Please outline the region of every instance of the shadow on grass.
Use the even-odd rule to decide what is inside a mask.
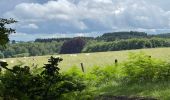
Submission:
[[[169,84],[170,82],[161,82],[157,83],[145,83],[141,84],[143,83],[138,84],[134,83],[130,84],[121,84],[115,85],[111,84],[107,86],[103,87],[101,87],[99,91],[101,91],[99,92],[103,94],[101,95],[105,95],[120,96],[137,97],[143,97],[154,98],[162,100],[170,100],[170,84]]]

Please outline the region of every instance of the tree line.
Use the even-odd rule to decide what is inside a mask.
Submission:
[[[52,41],[60,42],[72,40],[74,38],[48,38],[44,39],[38,38],[33,42],[54,42]],[[92,37],[73,37],[76,38],[80,38],[86,41],[90,40],[94,40],[96,38]]]
[[[132,31],[128,32],[124,31],[126,32],[116,32],[106,33],[101,36],[99,36],[95,39],[99,40],[103,40],[109,42],[109,41],[113,41],[121,39],[125,39],[136,38],[146,38],[148,36],[147,33],[143,32]]]
[[[121,50],[127,50],[136,49],[147,48],[166,47],[170,47],[170,40],[168,37],[170,34],[168,33],[164,34],[152,35],[148,35],[148,34],[144,32],[139,32],[132,31],[128,32],[120,32],[106,33],[101,36],[95,38],[91,37],[85,37],[65,38],[61,38],[55,39],[57,38],[41,39],[37,39],[33,42],[18,42],[20,43],[12,42],[7,44],[5,50],[1,45],[0,50],[0,58],[18,57],[33,56],[51,55],[54,54],[69,54],[73,53],[90,52],[112,51]]]
[[[47,43],[31,42],[24,42],[22,43],[8,44],[5,49],[1,48],[2,51],[0,53],[0,57],[3,58],[3,57],[7,58],[12,57],[18,57],[33,56],[38,56],[52,54],[59,53],[62,43],[63,42],[52,42],[48,43],[47,41]]]
[[[162,38],[170,38],[170,33],[166,33],[156,34],[148,34],[144,32],[132,31],[128,32],[124,31],[125,32],[115,32],[105,33],[102,35],[97,37],[96,40],[102,41],[100,40],[102,40],[107,42],[112,41],[123,39],[127,39],[138,38],[155,38],[153,37]]]
[[[144,32],[132,31],[124,31],[120,32],[116,32],[104,33],[103,35],[96,37],[78,37],[81,38],[86,41],[92,40],[103,41],[110,42],[108,41],[113,41],[121,39],[125,39],[140,38],[151,38],[155,37],[160,38],[170,38],[170,33],[154,34],[148,34]],[[51,42],[53,41],[60,42],[72,40],[74,38],[49,38],[43,39],[39,38],[34,41],[35,42]],[[75,38],[77,38],[76,36]]]
[[[86,41],[81,38],[75,38],[68,41],[62,42],[55,42],[57,41],[49,42],[45,42],[47,43],[41,42],[28,42],[24,43],[8,44],[6,48],[0,52],[0,58],[6,57],[4,58],[15,57],[36,56],[59,54],[69,54],[73,53],[90,52],[97,52],[112,51],[125,50],[138,49],[147,48],[166,47],[170,47],[170,39],[160,38],[138,38],[128,39],[124,39],[108,42],[104,41],[100,41],[94,40]]]
[[[83,52],[96,52],[111,51],[126,50],[136,49],[149,48],[164,47],[170,47],[170,39],[154,38],[149,39],[145,38],[139,38],[141,39],[134,38],[136,39],[119,40],[111,42],[102,42],[92,43],[86,46],[83,50]]]

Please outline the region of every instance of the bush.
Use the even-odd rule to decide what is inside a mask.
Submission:
[[[125,72],[127,76],[128,77],[126,77],[128,81],[133,82],[147,82],[164,81],[168,81],[170,78],[170,64],[158,59],[151,58],[151,56],[145,54],[141,52],[142,53],[134,54],[130,54],[129,57],[128,61],[125,62],[124,65]]]
[[[44,70],[40,73],[34,74],[30,71],[30,67],[27,66],[23,67],[19,66],[15,66],[11,69],[7,68],[7,63],[3,62],[1,62],[2,68],[6,69],[6,70],[0,77],[0,86],[1,88],[0,93],[0,97],[2,97],[4,99],[11,100],[15,99],[22,100],[47,100],[55,100],[62,97],[62,95],[67,93],[76,92],[82,91],[85,87],[85,85],[82,81],[78,80],[75,80],[72,76],[66,75],[59,73],[60,68],[59,70],[58,63],[63,60],[59,58],[55,58],[51,57],[48,62],[50,63],[44,65]]]
[[[93,68],[92,71],[90,71],[86,76],[86,78],[89,82],[88,83],[97,87],[99,87],[103,84],[106,84],[110,82],[111,81],[115,81],[119,78],[119,74],[121,73],[117,72],[121,70],[120,69],[118,66],[111,66],[99,67],[97,66]]]

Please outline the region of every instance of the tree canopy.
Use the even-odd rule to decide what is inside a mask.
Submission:
[[[74,39],[64,42],[61,48],[60,53],[63,54],[76,53],[80,53],[84,47],[86,43],[83,39],[79,38],[72,38]]]
[[[10,19],[6,19],[0,18],[0,45],[4,45],[9,42],[9,34],[14,33],[15,33],[15,29],[9,28],[5,25],[8,25],[14,23],[18,22],[17,21],[11,18]]]

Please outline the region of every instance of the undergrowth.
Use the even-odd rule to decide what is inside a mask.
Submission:
[[[167,62],[160,59],[153,58],[149,55],[144,54],[146,53],[141,52],[139,53],[129,53],[129,58],[124,62],[117,65],[111,65],[103,67],[99,66],[97,66],[93,67],[90,71],[85,73],[81,72],[81,70],[75,67],[69,70],[67,73],[74,76],[81,76],[81,79],[85,80],[87,87],[87,88],[80,93],[73,96],[72,99],[75,100],[93,100],[100,95],[111,95],[116,96],[120,95],[133,96],[141,96],[152,97],[160,99],[166,100],[170,99],[169,92],[170,94],[170,85],[168,84],[170,80],[170,63]],[[69,94],[67,97],[69,98]]]

